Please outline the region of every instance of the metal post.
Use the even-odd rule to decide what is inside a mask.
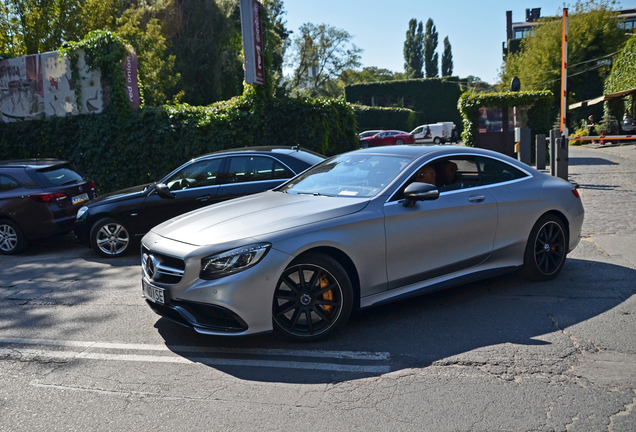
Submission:
[[[556,176],[567,181],[568,181],[568,168],[569,162],[568,147],[568,140],[565,135],[561,135],[557,140],[558,145],[556,147]]]
[[[535,143],[536,169],[542,170],[546,168],[546,134],[538,134],[535,139]]]
[[[559,137],[560,132],[559,130],[551,130],[550,133],[550,175],[556,176],[556,141],[558,135]]]

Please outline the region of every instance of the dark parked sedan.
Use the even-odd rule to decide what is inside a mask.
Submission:
[[[74,229],[80,243],[92,248],[103,257],[118,257],[128,252],[133,244],[154,226],[171,218],[196,209],[233,198],[264,191],[277,186],[324,159],[322,155],[295,147],[253,147],[212,153],[189,161],[157,182],[138,186],[104,195],[80,209]]]
[[[55,159],[30,159],[28,160],[0,161],[0,254],[17,254],[24,250],[28,240],[42,238],[71,231],[81,203],[97,197],[95,183],[88,179],[68,162]]]

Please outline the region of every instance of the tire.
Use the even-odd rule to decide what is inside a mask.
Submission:
[[[539,281],[545,281],[553,279],[559,274],[565,264],[569,241],[567,232],[561,220],[558,217],[548,214],[541,217],[534,226],[529,237],[524,256],[524,264],[521,271],[521,275],[528,279]]]
[[[435,137],[433,141],[434,143],[434,144],[438,145],[442,142],[441,141],[439,137]]]
[[[91,245],[94,251],[103,257],[112,258],[123,256],[130,250],[132,241],[128,230],[123,224],[116,220],[111,218],[105,218],[96,222],[92,228],[90,235]]]
[[[345,270],[335,259],[323,254],[311,254],[292,262],[285,270],[278,281],[274,295],[272,309],[273,325],[276,332],[283,337],[297,341],[304,341],[308,342],[324,339],[332,335],[344,325],[348,319],[352,309],[353,299],[353,292],[350,280]]]
[[[360,143],[360,147],[363,149],[365,149],[369,147],[369,145],[367,141],[363,141]]]
[[[21,230],[15,222],[7,219],[2,219],[0,222],[0,254],[9,255],[14,255],[23,252],[26,247],[26,239]]]
[[[403,145],[404,143],[404,141],[400,139],[399,139],[395,141],[395,145]]]

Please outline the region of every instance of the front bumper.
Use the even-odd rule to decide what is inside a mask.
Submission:
[[[200,333],[207,334],[218,334],[219,332],[230,335],[233,334],[243,334],[247,332],[249,326],[238,315],[227,309],[219,306],[193,302],[172,300],[169,304],[163,305],[145,299],[152,310],[159,315],[177,323],[191,328]]]
[[[149,305],[155,313],[204,334],[213,335],[245,335],[272,331],[272,302],[278,278],[293,257],[272,248],[264,258],[254,266],[244,271],[214,280],[204,280],[199,278],[202,258],[226,250],[232,249],[232,246],[215,250],[208,246],[199,247],[167,239],[150,232],[142,239],[142,260],[144,254],[156,256],[169,267],[176,267],[176,260],[181,261],[183,270],[181,276],[157,277],[153,281],[142,270],[142,277],[145,282],[165,290],[165,304],[154,303],[146,297]]]

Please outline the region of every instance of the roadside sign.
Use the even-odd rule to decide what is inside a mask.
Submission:
[[[240,8],[242,35],[244,58],[244,74],[246,83],[253,84],[264,84],[265,78],[263,52],[262,21],[262,5],[256,0],[240,0]]]

